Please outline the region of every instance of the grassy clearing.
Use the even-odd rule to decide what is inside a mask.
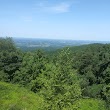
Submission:
[[[38,95],[28,91],[29,90],[27,90],[23,88],[21,88],[16,85],[9,84],[2,82],[0,82],[0,110],[42,110],[44,102],[43,98],[39,97]]]
[[[73,109],[74,110],[107,110],[105,106],[105,102],[99,99],[81,99],[77,101],[76,101],[71,110]]]

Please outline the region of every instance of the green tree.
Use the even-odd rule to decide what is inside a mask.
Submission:
[[[18,70],[22,61],[21,52],[17,50],[12,39],[13,38],[0,38],[0,70],[2,71],[1,80],[8,81],[10,82],[11,80],[12,82],[13,76],[15,72],[16,71]]]
[[[103,99],[107,102],[108,109],[110,109],[110,82],[109,84],[103,87],[102,94]]]
[[[34,91],[36,87],[36,92],[38,92],[42,95],[43,95],[47,103],[49,103],[49,106],[46,108],[49,110],[61,110],[66,107],[69,106],[75,102],[81,95],[81,90],[79,84],[79,83],[76,72],[77,71],[73,70],[70,64],[71,64],[71,60],[69,56],[70,52],[69,49],[65,49],[67,50],[62,50],[61,54],[60,52],[59,54],[57,58],[58,58],[55,64],[54,63],[50,63],[45,65],[46,69],[41,71],[43,72],[40,75],[39,73],[39,77],[37,77],[36,81],[33,81],[33,89]]]
[[[31,84],[30,86],[31,81],[36,79],[41,72],[42,69],[45,69],[45,64],[48,60],[45,55],[42,51],[39,50],[35,52],[26,52],[23,57],[23,60],[21,66],[18,71],[15,72],[13,81],[14,83],[18,83],[24,86],[28,86],[31,90]]]

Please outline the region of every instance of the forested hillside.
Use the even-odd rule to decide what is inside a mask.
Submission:
[[[68,47],[52,52],[47,53],[42,50],[38,50],[31,52],[25,52],[20,50],[16,48],[14,43],[11,38],[0,38],[0,98],[0,104],[1,110],[110,110],[110,44],[94,44],[72,47],[68,48]]]

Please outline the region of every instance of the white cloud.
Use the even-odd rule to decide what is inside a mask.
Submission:
[[[50,9],[50,10],[54,12],[62,13],[67,12],[70,10],[71,5],[66,3],[61,3],[54,6],[48,8]]]
[[[69,12],[72,5],[71,3],[61,2],[63,3],[51,4],[47,4],[45,1],[44,3],[42,2],[38,4],[37,5],[39,10],[42,11],[47,12],[58,13],[62,13]]]

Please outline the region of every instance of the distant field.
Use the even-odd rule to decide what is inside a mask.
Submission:
[[[28,51],[39,49],[43,49],[47,51],[55,50],[58,49],[68,46],[76,46],[88,44],[97,43],[110,43],[110,42],[98,41],[88,41],[74,40],[58,40],[48,39],[44,39],[30,38],[14,38],[15,46],[16,44],[17,48],[19,48],[23,50]]]

